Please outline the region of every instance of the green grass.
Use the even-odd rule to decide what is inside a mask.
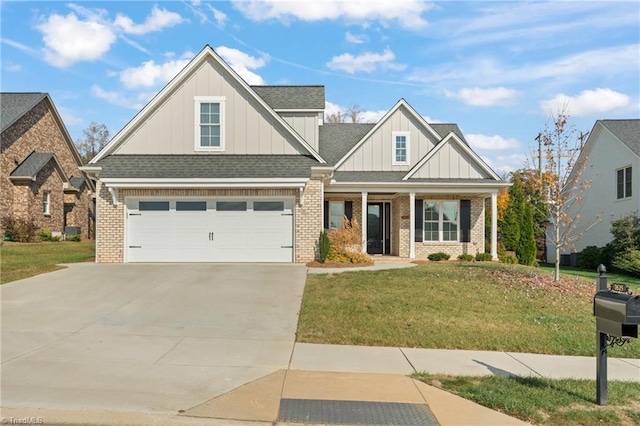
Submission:
[[[608,405],[604,407],[595,404],[596,386],[595,381],[587,380],[554,380],[542,378],[505,377],[499,376],[473,377],[458,377],[420,373],[412,376],[417,379],[453,393],[482,405],[528,422],[545,425],[623,425],[638,424],[640,405],[640,383],[608,381]]]
[[[556,286],[548,273],[533,268],[491,263],[436,263],[405,269],[314,275],[308,277],[302,304],[297,336],[300,342],[387,346],[504,351],[593,356],[595,351],[595,319],[592,314],[593,295],[595,287],[591,281],[564,280],[561,286]],[[623,346],[611,348],[608,355],[616,357],[640,358],[640,342],[633,341]]]
[[[0,283],[5,283],[56,270],[62,268],[59,263],[68,263],[83,262],[91,259],[95,256],[94,241],[84,241],[80,242],[55,242],[3,244],[0,248]]]

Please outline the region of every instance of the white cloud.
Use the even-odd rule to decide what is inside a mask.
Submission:
[[[368,37],[364,34],[356,35],[349,32],[345,33],[345,38],[347,42],[355,44],[360,44],[364,43],[368,41]]]
[[[498,175],[503,176],[507,175],[511,172],[525,167],[528,160],[526,154],[510,154],[508,155],[492,157],[482,156],[482,158]]]
[[[134,99],[128,98],[124,95],[120,93],[113,91],[108,91],[103,89],[98,85],[94,84],[91,89],[92,94],[97,98],[102,99],[110,103],[118,106],[127,108],[135,110],[139,110],[143,108],[146,102],[141,101],[141,99]]]
[[[612,90],[607,88],[598,88],[593,90],[585,90],[575,96],[571,96],[561,93],[550,99],[541,102],[541,107],[545,113],[554,113],[566,108],[566,112],[573,116],[592,116],[606,113],[610,111],[630,105],[630,101],[629,96]]]
[[[395,55],[388,47],[383,53],[366,52],[360,55],[355,56],[348,53],[333,57],[326,65],[333,70],[338,70],[353,74],[357,72],[363,72],[370,73],[374,71],[378,68],[384,69],[401,70],[406,69],[406,65],[394,63]]]
[[[8,62],[10,63],[6,63],[3,68],[7,71],[10,72],[18,72],[22,71],[22,66],[19,64],[14,63],[12,62]]]
[[[213,7],[209,4],[206,5],[213,14],[216,21],[217,26],[220,28],[224,27],[225,24],[228,19],[228,16],[223,12]]]
[[[469,142],[470,146],[475,149],[490,150],[503,150],[508,149],[517,148],[521,145],[515,138],[504,138],[498,135],[488,136],[490,135],[476,134],[467,134],[466,138]]]
[[[362,110],[359,115],[359,123],[375,123],[379,121],[387,112],[387,110],[372,111],[370,110]],[[351,118],[347,114],[348,107],[343,106],[326,101],[325,104],[325,121],[329,115],[334,115],[339,113],[345,117],[345,122],[351,122]]]
[[[10,39],[4,38],[0,38],[0,43],[5,44],[22,51],[29,54],[35,54],[36,50],[28,46]]]
[[[386,0],[357,0],[302,1],[259,0],[233,0],[234,7],[250,19],[257,21],[276,19],[283,21],[294,19],[311,22],[315,21],[344,19],[354,23],[365,24],[369,21],[376,21],[387,26],[391,22],[397,22],[401,27],[409,29],[421,29],[427,26],[427,21],[421,16],[433,7],[431,3],[419,0],[390,1]]]
[[[58,67],[67,67],[78,61],[92,61],[98,59],[109,50],[116,39],[115,35],[109,27],[96,21],[80,21],[73,12],[65,16],[55,14],[51,15],[36,28],[42,33],[46,49],[44,50],[45,60],[52,65]]]
[[[507,105],[512,104],[519,94],[518,91],[501,87],[483,89],[478,87],[472,88],[464,88],[454,92],[446,91],[445,93],[447,97],[456,98],[468,105],[479,106],[486,106]]]
[[[154,6],[150,14],[142,24],[136,24],[127,16],[121,14],[117,14],[114,24],[128,34],[143,35],[152,32],[159,31],[167,27],[171,27],[183,22],[184,20],[179,14]]]
[[[259,57],[254,57],[236,49],[223,46],[219,46],[214,50],[250,85],[264,85],[265,81],[262,77],[250,70],[258,69],[263,67],[269,59],[268,56]]]
[[[179,59],[172,60],[159,64],[152,60],[144,62],[139,66],[125,69],[120,74],[120,80],[127,88],[147,87],[151,87],[168,82],[184,68],[190,60],[191,52],[187,52]]]
[[[66,108],[62,107],[57,108],[62,118],[62,119],[66,126],[76,126],[81,125],[84,123],[83,119],[77,116],[70,111]]]

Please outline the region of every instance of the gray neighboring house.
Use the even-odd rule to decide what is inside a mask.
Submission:
[[[208,45],[132,119],[84,169],[97,181],[97,262],[307,262],[317,257],[317,240],[322,230],[342,226],[342,218],[357,219],[361,226],[362,238],[361,250],[372,255],[389,255],[410,259],[427,257],[430,253],[444,251],[454,256],[485,251],[485,199],[491,199],[491,208],[495,213],[498,191],[508,185],[471,149],[456,124],[429,124],[402,98],[376,124],[324,124],[325,95],[323,86],[250,86]],[[491,231],[492,257],[496,258],[496,223],[493,219]]]
[[[578,158],[566,189],[573,191],[585,182],[589,182],[587,188],[580,193],[582,200],[580,206],[569,212],[569,217],[573,217],[574,235],[580,237],[573,247],[564,247],[560,252],[561,264],[567,266],[578,266],[578,253],[588,246],[602,247],[613,240],[610,231],[611,222],[629,213],[637,213],[640,209],[640,119],[604,119],[596,121]],[[555,263],[555,252],[553,244],[554,233],[551,226],[547,226],[547,262]]]

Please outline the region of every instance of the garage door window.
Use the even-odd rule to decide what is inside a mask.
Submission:
[[[221,211],[247,211],[247,203],[243,201],[242,202],[230,201],[217,201],[216,204],[216,210]]]
[[[204,201],[177,201],[176,204],[176,211],[207,211],[207,203]]]
[[[254,211],[284,211],[284,202],[274,201],[255,201],[253,206]]]
[[[169,211],[169,201],[139,201],[139,211]]]

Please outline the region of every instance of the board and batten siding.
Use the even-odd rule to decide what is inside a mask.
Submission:
[[[223,154],[299,154],[298,143],[282,124],[278,123],[240,84],[215,61],[209,59],[199,67],[160,104],[147,119],[134,129],[125,142],[116,150],[115,154],[197,154],[212,155],[211,151],[203,152],[195,151],[195,110],[194,97],[199,96],[220,96],[225,98],[224,128],[225,136],[225,148]]]
[[[490,176],[480,168],[476,162],[472,159],[458,146],[452,143],[445,143],[411,178],[430,178],[453,179],[474,179],[489,178]]]
[[[317,151],[319,150],[319,124],[322,120],[322,112],[285,112],[283,111],[278,114],[308,143]]]
[[[371,135],[364,142],[338,169],[338,171],[408,171],[434,147],[437,142],[435,137],[412,117],[404,107],[399,108]],[[409,132],[409,165],[393,165],[394,143],[392,132]]]

